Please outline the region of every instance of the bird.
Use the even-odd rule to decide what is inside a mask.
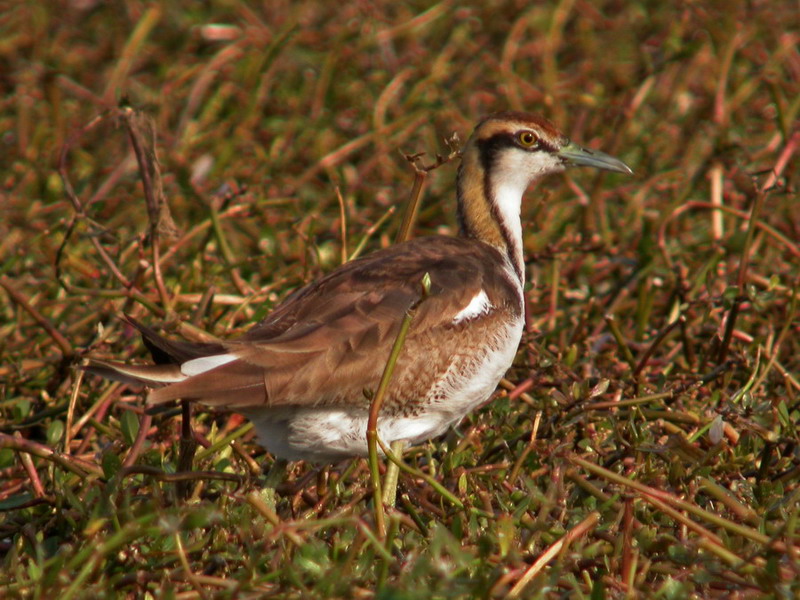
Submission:
[[[439,435],[489,399],[513,361],[523,334],[525,269],[521,215],[522,198],[532,182],[576,165],[632,175],[632,170],[618,158],[574,143],[545,118],[524,112],[504,111],[481,118],[463,148],[456,179],[457,236],[419,237],[384,248],[346,263],[289,295],[262,320],[238,338],[211,343],[171,340],[131,317],[128,321],[138,329],[155,363],[143,365],[91,358],[82,367],[91,373],[149,387],[147,402],[155,405],[183,399],[240,413],[253,422],[260,444],[277,458],[327,464],[368,454],[366,433],[371,394],[377,387],[405,315],[416,307],[377,421],[378,436],[387,444],[396,441],[415,446]],[[430,285],[422,302],[420,282],[427,275]]]

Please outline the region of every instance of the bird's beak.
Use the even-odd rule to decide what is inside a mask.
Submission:
[[[584,148],[573,142],[570,142],[556,153],[564,160],[565,164],[575,166],[585,166],[628,174],[633,174],[633,171],[625,163],[614,157],[599,151]]]

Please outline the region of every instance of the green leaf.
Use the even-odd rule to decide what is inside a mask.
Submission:
[[[793,432],[794,426],[787,407],[783,399],[778,405],[777,410],[779,419],[783,427],[788,429]]]
[[[41,566],[34,561],[30,561],[28,565],[28,574],[31,581],[35,582],[40,579],[42,574],[42,570]]]
[[[122,462],[119,456],[112,451],[108,451],[103,454],[102,461],[102,467],[104,475],[108,480],[115,476],[122,466]]]
[[[9,448],[0,449],[0,468],[4,468],[9,467],[13,465],[15,461],[15,454],[13,450]]]
[[[63,439],[65,427],[63,421],[57,419],[52,421],[48,426],[46,436],[49,446],[55,446]]]
[[[589,394],[589,398],[594,398],[603,395],[607,390],[609,386],[610,382],[608,379],[602,379],[593,387]]]
[[[124,411],[120,421],[121,430],[125,441],[128,446],[133,445],[139,430],[139,420],[137,415],[131,411]]]
[[[569,346],[563,362],[570,367],[574,365],[578,357],[579,348],[575,343]]]
[[[498,544],[501,556],[504,557],[508,554],[514,540],[515,532],[515,528],[513,519],[511,515],[501,515],[497,521],[497,528]]]
[[[768,287],[768,291],[773,291],[781,282],[779,275],[775,274],[772,274],[769,280]]]
[[[592,587],[590,599],[593,600],[606,600],[605,588],[604,584],[601,578],[597,577],[594,581]]]
[[[466,495],[467,491],[468,483],[466,473],[462,472],[459,476],[458,481],[458,490],[460,495]]]
[[[0,511],[7,511],[15,509],[23,505],[32,500],[32,494],[25,492],[26,493],[17,494],[0,501]]]
[[[20,398],[15,400],[13,406],[14,419],[17,421],[21,421],[29,416],[31,404],[30,400],[24,398]]]

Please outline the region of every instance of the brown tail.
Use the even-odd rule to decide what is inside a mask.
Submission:
[[[132,365],[117,362],[94,359],[87,359],[85,363],[78,368],[82,370],[109,379],[129,384],[137,384],[152,387],[158,387],[183,380],[187,377],[181,373],[179,365],[174,364]]]
[[[155,363],[150,365],[133,365],[117,362],[89,358],[80,368],[85,371],[105,378],[130,384],[138,384],[150,387],[159,387],[184,380],[186,376],[180,371],[180,365],[192,359],[226,352],[224,347],[217,343],[199,343],[184,342],[167,339],[129,315],[123,315],[123,320],[138,330]]]
[[[124,315],[124,320],[139,331],[145,345],[150,352],[156,364],[180,364],[193,359],[211,355],[225,353],[226,349],[220,343],[184,342],[167,339],[151,328],[145,325],[128,315]]]

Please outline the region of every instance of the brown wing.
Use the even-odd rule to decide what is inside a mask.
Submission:
[[[422,276],[427,272],[431,277],[431,293],[417,311],[394,375],[395,387],[427,389],[435,378],[447,368],[451,356],[465,343],[464,327],[470,327],[471,336],[480,337],[493,319],[521,312],[521,297],[502,266],[503,258],[492,246],[456,238],[435,237],[418,239],[383,250],[347,264],[286,299],[270,316],[238,340],[222,343],[227,351],[238,359],[150,393],[153,402],[182,398],[196,399],[206,404],[239,408],[263,405],[327,405],[364,400],[364,389],[375,390],[404,316],[420,296]],[[469,323],[453,324],[453,318],[483,289],[495,310]]]

